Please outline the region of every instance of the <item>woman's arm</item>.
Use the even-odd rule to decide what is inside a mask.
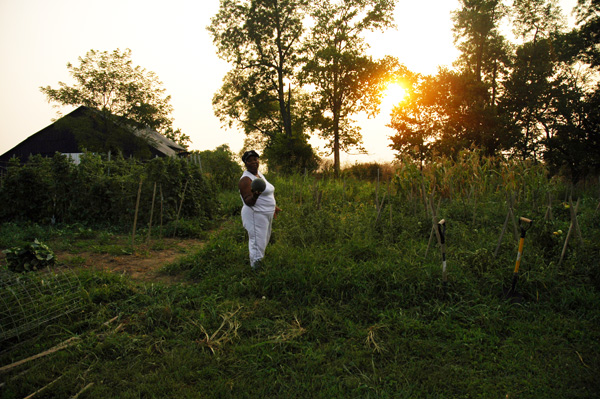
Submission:
[[[253,192],[251,189],[251,184],[252,180],[246,176],[241,179],[238,184],[239,190],[245,204],[249,206],[254,206],[257,200],[261,193],[257,191]]]

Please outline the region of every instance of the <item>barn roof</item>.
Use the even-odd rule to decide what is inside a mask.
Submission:
[[[186,153],[185,148],[155,131],[124,118],[118,118],[87,106],[81,106],[23,141],[10,150],[0,156],[0,166],[4,165],[13,157],[18,157],[22,162],[26,162],[30,155],[53,156],[56,152],[63,153],[81,153],[84,149],[93,152],[105,153],[109,151],[122,153],[126,157],[131,156],[146,158],[168,156],[176,156]]]

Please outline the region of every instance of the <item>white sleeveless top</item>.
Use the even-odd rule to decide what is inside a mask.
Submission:
[[[260,212],[269,213],[275,211],[276,203],[274,195],[274,186],[267,181],[262,173],[258,172],[259,176],[258,177],[246,170],[241,177],[240,180],[245,177],[249,177],[252,181],[259,177],[263,179],[266,184],[266,188],[258,198],[254,206],[248,207],[243,200],[243,199],[240,193],[240,197],[242,198],[243,206],[251,209],[256,212]]]

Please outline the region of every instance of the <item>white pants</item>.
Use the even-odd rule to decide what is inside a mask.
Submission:
[[[249,254],[251,266],[254,267],[256,262],[261,260],[264,258],[266,246],[270,240],[273,216],[273,212],[264,213],[262,212],[256,212],[250,207],[244,206],[241,213],[243,225],[247,231],[249,236]]]

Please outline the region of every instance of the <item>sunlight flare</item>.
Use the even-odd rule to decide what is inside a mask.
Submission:
[[[386,87],[384,92],[384,96],[382,102],[382,109],[387,111],[391,111],[393,107],[398,105],[407,99],[409,94],[407,89],[401,84],[396,82],[390,82]]]

